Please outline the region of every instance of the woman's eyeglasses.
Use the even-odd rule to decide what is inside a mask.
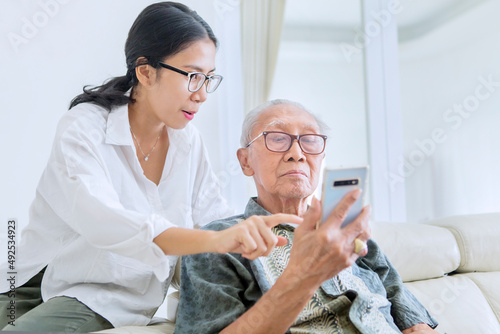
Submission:
[[[206,89],[206,93],[213,93],[218,87],[223,79],[223,76],[219,75],[214,75],[208,76],[203,73],[198,72],[194,72],[190,73],[159,61],[159,65],[165,68],[187,76],[188,78],[188,91],[193,93],[196,92],[207,82]]]

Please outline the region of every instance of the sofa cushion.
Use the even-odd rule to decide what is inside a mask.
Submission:
[[[492,254],[500,254],[500,213],[469,215],[448,217],[428,222],[430,224],[447,228],[454,234],[460,249],[461,257],[460,265],[457,271],[461,272],[484,271],[500,271],[500,257]]]
[[[175,268],[174,273],[170,286],[177,290],[180,289],[181,264],[182,260],[181,262],[182,257],[180,255],[177,260]]]
[[[485,333],[500,333],[500,326],[495,315],[490,307],[488,302],[479,287],[469,278],[465,275],[460,274],[441,278],[407,283],[405,284],[408,288],[437,320],[440,324],[436,329],[439,333],[458,334]]]
[[[406,223],[399,223],[377,222],[372,225],[372,232],[373,238],[379,245],[383,251],[397,270],[405,282],[424,279],[440,277],[457,269],[460,262],[460,253],[455,239],[452,233],[447,229],[424,224]]]
[[[496,272],[480,273],[475,273],[463,274],[472,280],[479,288],[482,292],[496,316],[498,321],[500,322],[500,272]]]
[[[180,292],[178,291],[174,291],[167,296],[167,320],[173,323],[175,323],[177,318],[178,306],[180,302]]]

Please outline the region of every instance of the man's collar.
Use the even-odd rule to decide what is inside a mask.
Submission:
[[[246,219],[254,215],[267,216],[272,214],[266,210],[261,206],[257,203],[257,197],[251,197],[248,202],[246,206],[244,214],[244,218]],[[279,225],[286,225],[294,228],[298,225],[292,224],[285,223]]]
[[[270,215],[272,214],[270,213],[257,203],[257,197],[251,197],[249,200],[245,209],[244,215],[245,219],[249,218],[250,216],[257,215],[261,215],[265,216]]]

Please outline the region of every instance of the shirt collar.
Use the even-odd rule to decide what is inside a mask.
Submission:
[[[130,126],[128,114],[128,104],[112,109],[108,115],[106,131],[106,138],[105,142],[108,144],[121,145],[128,145],[133,146],[132,138],[130,132]]]
[[[271,215],[271,213],[270,213],[257,203],[257,197],[251,197],[248,202],[245,209],[244,215],[245,219],[246,219],[253,215],[265,215],[263,216]]]
[[[191,141],[188,134],[188,129],[192,124],[187,124],[186,128],[180,129],[174,129],[167,127],[168,134],[169,138],[169,150],[173,147],[179,150],[180,157],[177,158],[185,157],[191,148]],[[181,161],[176,161],[179,162]]]
[[[112,109],[108,116],[106,132],[106,144],[134,146],[132,136],[130,130],[130,125],[128,113],[128,104]],[[187,129],[192,124],[188,124],[185,129],[175,129],[167,128],[170,144],[169,150],[175,148],[179,150],[178,153],[182,156],[186,155],[189,151],[191,147],[191,141],[189,137]]]
[[[261,206],[257,203],[257,197],[251,197],[248,202],[246,206],[244,214],[244,218],[246,219],[254,215],[258,215],[265,216],[271,215],[271,213],[266,210]],[[290,231],[291,230],[294,230],[295,227],[299,225],[296,224],[284,223],[279,225],[282,225],[291,227]]]

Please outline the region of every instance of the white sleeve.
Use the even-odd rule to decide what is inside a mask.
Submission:
[[[152,240],[165,229],[176,226],[160,215],[140,213],[126,208],[121,204],[117,193],[107,174],[113,172],[106,169],[95,142],[90,136],[82,131],[74,131],[71,126],[56,137],[51,158],[40,182],[44,186],[39,186],[38,191],[51,206],[55,213],[77,233],[82,236],[93,246],[128,257],[134,258],[146,264],[151,265],[158,279],[163,280],[167,278],[169,273],[169,263],[168,258],[160,248]]]
[[[196,229],[216,220],[229,217],[235,214],[234,210],[230,208],[226,200],[221,193],[219,180],[212,170],[209,160],[207,152],[202,142],[200,134],[197,131],[195,140],[199,142],[197,144],[200,148],[198,156],[198,169],[194,186],[193,199],[193,220]]]

